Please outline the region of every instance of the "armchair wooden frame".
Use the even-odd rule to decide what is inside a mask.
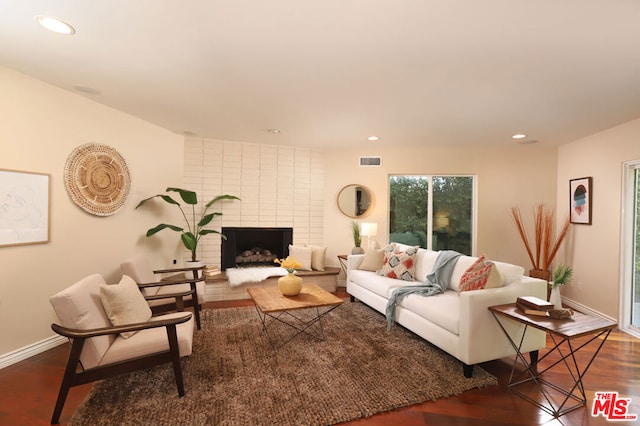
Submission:
[[[126,325],[84,330],[67,328],[54,323],[50,326],[56,333],[72,340],[71,350],[50,424],[57,424],[70,388],[98,380],[123,374],[131,371],[171,362],[172,363],[179,397],[183,396],[185,392],[180,359],[176,326],[189,321],[192,315],[190,312],[178,317]],[[115,363],[87,369],[82,368],[80,357],[84,345],[87,339],[94,337],[106,335],[116,335],[123,332],[146,330],[165,326],[169,345],[168,350]]]
[[[205,282],[204,271],[204,266],[197,267],[190,267],[155,270],[152,272],[155,274],[179,273],[192,271],[193,278],[178,278],[174,275],[157,282],[145,283],[138,283],[138,286],[141,290],[149,287],[160,287],[169,285],[184,284],[190,284],[190,291],[182,293],[176,293],[156,295],[149,296],[145,295],[147,301],[175,298],[175,302],[168,303],[161,305],[151,306],[151,310],[155,314],[163,313],[173,311],[182,311],[186,307],[191,307],[193,308],[197,329],[201,330],[200,310],[202,301],[198,301],[197,286],[197,282]],[[187,299],[190,295],[192,299]]]

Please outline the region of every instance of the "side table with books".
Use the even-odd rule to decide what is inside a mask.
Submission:
[[[562,415],[586,405],[586,398],[583,382],[584,377],[610,333],[618,324],[606,319],[571,311],[567,318],[555,318],[550,315],[555,310],[548,302],[535,298],[519,299],[514,303],[488,307],[507,338],[515,350],[516,354],[509,381],[509,387],[517,394],[555,417]],[[553,344],[539,359],[528,362],[526,357],[522,354],[520,346],[522,339],[513,339],[504,327],[504,321],[515,321],[525,325],[522,336],[526,333],[529,327],[544,331],[548,334]],[[573,383],[552,383],[545,379],[544,373],[554,368],[562,368],[563,365],[569,373],[568,378],[573,379]],[[592,357],[587,362],[579,363],[575,353],[590,344],[597,345]],[[527,383],[533,383],[544,397],[535,399],[517,388]],[[518,372],[516,368],[518,364],[524,365],[525,370]]]

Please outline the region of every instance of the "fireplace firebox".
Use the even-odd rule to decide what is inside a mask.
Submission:
[[[255,266],[274,266],[274,259],[279,258],[285,258],[288,254],[288,247],[293,241],[293,228],[240,227],[222,227],[222,233],[227,237],[222,239],[221,252],[221,269],[225,270],[229,268]]]

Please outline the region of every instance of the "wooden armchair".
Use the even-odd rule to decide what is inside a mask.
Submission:
[[[185,394],[180,361],[180,357],[191,355],[193,339],[193,325],[192,314],[183,312],[151,317],[151,310],[147,307],[149,320],[113,326],[113,309],[105,309],[104,301],[101,297],[101,286],[106,284],[102,276],[97,273],[84,278],[71,286],[51,297],[50,301],[60,322],[51,326],[56,333],[71,339],[71,349],[52,417],[51,424],[58,423],[66,398],[71,387],[115,376],[135,370],[166,363],[172,363],[179,397]],[[146,304],[133,281],[130,278],[131,294],[140,298],[139,303]]]
[[[122,273],[131,277],[136,281],[149,305],[154,313],[159,313],[182,310],[186,307],[193,307],[197,328],[201,329],[200,313],[204,299],[205,287],[204,266],[154,270],[146,258],[138,253],[120,264]],[[179,292],[185,296],[181,298],[172,297]],[[166,274],[172,274],[165,278],[161,278]]]

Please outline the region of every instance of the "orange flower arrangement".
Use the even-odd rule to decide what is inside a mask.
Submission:
[[[286,269],[289,273],[293,273],[296,269],[302,266],[300,262],[297,261],[295,257],[291,256],[289,256],[285,259],[276,259],[275,258],[274,263],[280,264],[280,266]]]
[[[535,255],[535,257],[522,219],[519,207],[512,207],[511,214],[515,223],[533,266],[533,270],[540,270],[545,274],[550,275],[550,267],[562,243],[568,232],[570,225],[570,217],[567,218],[558,235],[554,237],[554,209],[546,209],[544,205],[540,204],[534,208]]]

